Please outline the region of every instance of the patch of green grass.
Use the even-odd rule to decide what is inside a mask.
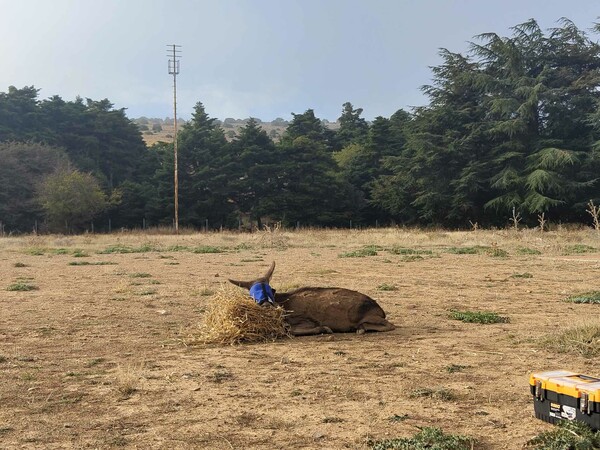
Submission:
[[[110,246],[103,250],[98,252],[100,254],[119,254],[138,253],[142,253],[159,251],[161,250],[149,244],[144,244],[138,247],[133,247],[120,244],[115,244],[117,245]]]
[[[388,249],[386,250],[389,252],[396,255],[431,255],[434,253],[430,250],[416,249],[395,246]]]
[[[518,247],[517,250],[517,254],[522,255],[539,255],[542,253],[538,250],[526,247]]]
[[[510,278],[521,278],[526,279],[533,278],[533,275],[530,273],[527,272],[523,273],[515,273],[511,275],[510,274]]]
[[[595,247],[587,246],[589,245],[580,244],[576,244],[565,248],[564,254],[568,255],[575,254],[589,253],[593,253],[597,251]]]
[[[523,448],[534,450],[582,450],[587,449],[592,450],[600,448],[600,433],[594,431],[586,424],[581,422],[564,420],[559,422],[557,426],[548,431],[543,432],[528,441]]]
[[[420,431],[410,438],[401,438],[387,439],[379,441],[369,441],[368,444],[372,450],[472,450],[476,442],[474,438],[460,435],[446,434],[440,429],[435,427],[422,427]]]
[[[194,253],[203,254],[220,253],[224,253],[226,251],[222,248],[213,246],[196,246],[198,247],[194,247],[191,251]]]
[[[383,283],[378,286],[377,285],[377,290],[384,291],[394,291],[398,290],[398,287],[395,285],[393,284]]]
[[[30,267],[26,264],[21,262],[15,262],[13,266],[17,268]]]
[[[492,247],[486,250],[486,254],[492,257],[502,258],[507,257],[508,257],[508,252],[504,250],[497,247]]]
[[[510,318],[502,316],[494,312],[478,311],[451,311],[450,318],[452,319],[461,321],[467,323],[494,324],[495,323],[508,323]]]
[[[461,372],[465,369],[469,367],[468,366],[455,364],[452,364],[448,366],[447,365],[446,370],[449,373],[451,373]]]
[[[69,253],[69,250],[65,248],[57,248],[50,250],[50,253],[54,255],[64,255]]]
[[[152,276],[151,274],[147,273],[137,272],[139,273],[135,273],[129,274],[130,279],[131,278],[151,278]]]
[[[68,263],[68,265],[73,266],[87,266],[91,265],[95,266],[108,265],[115,265],[119,264],[115,262],[103,261],[94,262],[84,261],[72,261]]]
[[[456,395],[451,391],[445,388],[431,389],[433,388],[421,388],[415,389],[409,393],[409,398],[421,398],[425,397],[445,401],[451,401],[456,399]]]
[[[445,250],[447,253],[456,254],[479,254],[483,251],[489,247],[475,246],[469,246],[467,247],[450,247]]]
[[[591,303],[596,304],[600,303],[600,291],[591,291],[585,293],[573,295],[565,299],[565,301],[575,303]]]
[[[337,417],[325,417],[322,421],[322,423],[340,423],[344,422],[344,419]]]
[[[90,256],[87,252],[77,249],[79,250],[74,250],[73,255],[73,257],[78,257],[76,258],[83,257],[88,257]]]
[[[369,245],[371,246],[366,246],[361,249],[353,251],[341,253],[337,256],[341,258],[348,257],[360,257],[377,256],[379,250],[383,249],[379,246]]]
[[[36,256],[41,256],[45,254],[45,249],[38,247],[34,247],[26,249],[23,252],[29,255]]]
[[[39,288],[38,287],[32,284],[21,281],[17,281],[6,288],[7,291],[29,291],[36,290]]]
[[[19,378],[24,381],[32,381],[36,379],[36,375],[34,373],[28,372],[24,372],[19,375]]]
[[[106,361],[106,359],[101,357],[97,358],[95,358],[89,361],[85,366],[85,367],[90,368],[100,364]]]
[[[139,292],[138,295],[142,296],[146,296],[156,294],[157,292],[157,290],[155,289],[146,289]]]
[[[178,245],[174,245],[167,248],[166,251],[173,252],[190,251],[190,247],[186,246]]]
[[[392,416],[388,417],[388,421],[395,423],[401,422],[409,418],[408,414],[398,415],[399,414],[395,414]]]

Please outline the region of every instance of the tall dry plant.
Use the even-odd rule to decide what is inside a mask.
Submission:
[[[518,227],[520,222],[521,222],[522,218],[520,213],[516,212],[516,208],[514,206],[512,209],[512,216],[509,220],[512,222],[514,230],[517,231],[518,231]]]
[[[547,221],[545,217],[545,213],[541,213],[543,214],[538,214],[538,218],[539,228],[541,232],[544,232],[546,228],[546,225]]]
[[[590,200],[587,205],[588,209],[586,211],[592,216],[594,228],[596,231],[600,231],[600,206],[595,206],[593,202],[593,200]]]

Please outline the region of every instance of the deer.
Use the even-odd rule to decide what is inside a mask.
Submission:
[[[249,290],[251,295],[260,306],[280,306],[286,311],[286,320],[290,328],[290,334],[297,336],[354,332],[361,335],[367,331],[379,331],[383,332],[394,330],[395,326],[386,319],[386,314],[374,299],[364,294],[350,289],[334,287],[302,287],[282,294],[273,289],[269,284],[275,268],[274,261],[263,276],[250,281],[228,280],[235,285]]]

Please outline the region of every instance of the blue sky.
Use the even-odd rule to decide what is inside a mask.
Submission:
[[[43,99],[57,94],[70,101],[78,95],[98,100],[107,98],[119,108],[127,108],[128,117],[172,117],[172,79],[167,72],[167,44],[182,44],[181,72],[178,78],[178,116],[188,119],[196,102],[201,100],[210,116],[221,119],[255,117],[265,120],[285,119],[312,107],[318,117],[334,121],[339,117],[343,103],[347,101],[364,109],[363,116],[370,120],[379,115],[388,117],[399,109],[426,104],[419,87],[431,81],[430,67],[439,64],[438,48],[464,53],[474,35],[492,31],[504,36],[510,35],[510,27],[534,17],[543,29],[555,26],[558,19],[568,17],[581,29],[588,30],[600,15],[600,2],[596,0],[271,0],[0,0],[0,92],[6,92],[11,85],[18,87],[35,85]]]

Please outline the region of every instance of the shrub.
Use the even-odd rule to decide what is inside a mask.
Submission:
[[[475,323],[486,324],[501,323],[505,323],[509,322],[508,317],[501,316],[494,312],[476,311],[452,311],[449,317],[455,320],[459,320],[466,323]]]
[[[593,303],[595,304],[600,303],[600,291],[590,291],[590,292],[579,294],[573,295],[565,299],[565,301],[575,303]]]
[[[18,281],[18,282],[12,284],[8,286],[6,290],[11,291],[29,291],[36,290],[39,288],[36,286],[22,281]]]
[[[379,246],[370,245],[358,250],[342,253],[337,256],[340,257],[358,257],[377,256],[379,250],[382,248]]]
[[[407,450],[424,450],[428,449],[449,450],[473,450],[476,441],[470,437],[458,435],[446,434],[440,429],[435,427],[424,427],[416,434],[410,438],[402,438],[388,439],[380,441],[369,441],[368,444],[372,450],[388,450],[392,449]]]
[[[591,450],[600,448],[600,434],[592,431],[590,427],[582,422],[572,421],[561,421],[557,426],[550,430],[542,433],[533,438],[526,443],[525,448],[535,450],[552,450],[589,449]]]

